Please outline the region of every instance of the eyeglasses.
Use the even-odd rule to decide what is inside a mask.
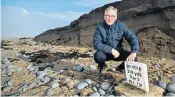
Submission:
[[[115,18],[117,16],[113,15],[104,15],[108,18]]]

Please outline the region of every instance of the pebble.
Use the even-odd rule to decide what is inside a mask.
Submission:
[[[19,92],[15,92],[17,93],[13,93],[9,95],[6,96],[20,96],[22,94]]]
[[[15,68],[18,72],[23,70],[23,67],[17,67]]]
[[[175,95],[174,93],[167,93],[166,96],[173,96],[174,97]]]
[[[91,84],[93,82],[89,79],[85,79],[85,81],[87,84]]]
[[[13,87],[14,86],[5,86],[7,87],[3,87],[2,92],[4,92],[11,91]]]
[[[175,83],[168,83],[166,88],[169,92],[174,93],[175,93]]]
[[[175,81],[175,77],[174,75],[171,79],[171,81]]]
[[[46,67],[50,67],[54,64],[51,63],[45,63]]]
[[[12,65],[9,65],[5,68],[10,69],[11,69],[15,66]]]
[[[61,85],[65,85],[66,84],[70,81],[70,78],[69,77],[65,77],[61,80],[60,84],[61,82]]]
[[[126,97],[128,96],[122,95],[119,97]]]
[[[78,80],[73,80],[74,84],[76,85],[80,82]]]
[[[90,71],[90,68],[87,66],[83,66],[83,69],[88,72]]]
[[[83,58],[80,57],[77,59],[81,60]]]
[[[18,92],[22,91],[26,91],[28,89],[28,85],[26,84],[21,85],[18,89]]]
[[[37,63],[33,65],[36,66],[42,70],[43,70],[47,67],[47,63]],[[41,61],[42,61],[42,60],[41,59]]]
[[[167,60],[165,58],[161,58],[163,60]]]
[[[44,80],[45,78],[44,83],[50,82],[49,81],[52,79],[50,77],[46,76],[44,76]]]
[[[5,70],[1,70],[1,74],[5,74],[6,73]]]
[[[45,95],[48,96],[53,94],[53,91],[51,89],[47,89],[45,92]]]
[[[103,89],[99,88],[98,91],[98,93],[102,96],[106,95],[105,94],[105,91]]]
[[[13,74],[13,73],[14,72],[10,71],[6,74],[9,76]]]
[[[46,67],[44,70],[44,72],[48,72],[47,73],[53,69],[50,67]]]
[[[158,86],[164,89],[166,88],[166,83],[162,81],[156,81],[157,86]]]
[[[56,78],[52,78],[51,80],[59,83],[60,81],[60,80]]]
[[[80,90],[86,87],[87,85],[88,87],[88,84],[84,82],[81,82],[77,84],[76,88]]]
[[[35,69],[33,66],[28,69],[31,71],[35,70]]]
[[[127,80],[125,77],[124,79],[120,80],[120,83],[124,84],[125,82],[126,84]]]
[[[114,95],[110,95],[107,97],[116,97]]]
[[[42,71],[38,71],[37,74],[37,78],[40,79],[44,77],[46,74],[47,76],[47,72]]]
[[[90,65],[89,67],[91,71],[96,71],[97,69],[97,67],[93,65]]]
[[[2,61],[6,64],[11,62],[9,60],[5,58],[5,59]]]
[[[54,81],[50,81],[52,82],[47,83],[48,86],[52,88],[56,88],[59,87],[59,83]]]
[[[52,78],[54,78],[56,75],[56,73],[49,73],[46,75]]]
[[[108,90],[109,86],[110,88],[110,83],[107,82],[103,82],[100,86],[100,88],[104,90]]]
[[[32,82],[28,84],[28,88],[31,89],[37,86],[38,85],[34,82]]]
[[[58,71],[60,72],[58,73],[64,73],[66,71],[62,69]]]
[[[44,77],[39,79],[41,82],[46,83],[50,81],[50,77],[46,76],[44,76]]]
[[[94,93],[89,96],[96,97],[101,95],[97,92]]]
[[[155,66],[160,67],[161,67],[160,64],[153,64],[151,65],[157,67]]]
[[[25,58],[29,58],[31,56],[23,55]]]
[[[28,65],[27,65],[26,69],[28,69],[28,70],[34,65],[30,64]]]
[[[7,66],[9,66],[5,64],[1,64],[1,68],[3,69],[7,69]]]
[[[8,86],[12,86],[14,81],[15,80],[9,80],[7,83]]]
[[[79,65],[77,65],[73,67],[73,70],[80,72],[83,70],[83,67]]]
[[[94,86],[93,85],[92,90],[95,92],[97,92],[97,88]]]
[[[44,82],[38,81],[36,82],[37,86],[39,86],[45,84]]]
[[[80,97],[78,95],[74,95],[73,97]]]
[[[4,74],[1,74],[2,77],[6,77],[8,75]]]
[[[55,62],[50,62],[54,65],[58,64],[57,63],[56,60]]]
[[[99,88],[100,88],[100,84],[96,84],[96,87]]]
[[[12,77],[7,76],[5,77],[1,77],[1,87],[8,86],[8,81],[12,80]]]
[[[34,74],[37,73],[39,70],[39,68],[35,66],[33,71],[30,72]]]
[[[71,89],[73,88],[75,84],[74,83],[71,79],[67,84],[68,88]]]

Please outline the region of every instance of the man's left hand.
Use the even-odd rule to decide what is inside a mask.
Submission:
[[[136,53],[132,53],[127,57],[126,61],[135,61],[136,55]]]

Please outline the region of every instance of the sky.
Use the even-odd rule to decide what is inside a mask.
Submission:
[[[92,10],[98,7],[100,7],[106,4],[114,2],[118,0],[1,0],[1,37],[34,37],[49,29],[52,29],[65,26],[70,24],[72,21],[77,19],[82,15],[86,13],[88,13]]]

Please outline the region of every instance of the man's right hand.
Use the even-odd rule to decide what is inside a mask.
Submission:
[[[113,49],[112,48],[112,53],[114,57],[114,58],[118,58],[120,55],[120,54],[117,50]]]

